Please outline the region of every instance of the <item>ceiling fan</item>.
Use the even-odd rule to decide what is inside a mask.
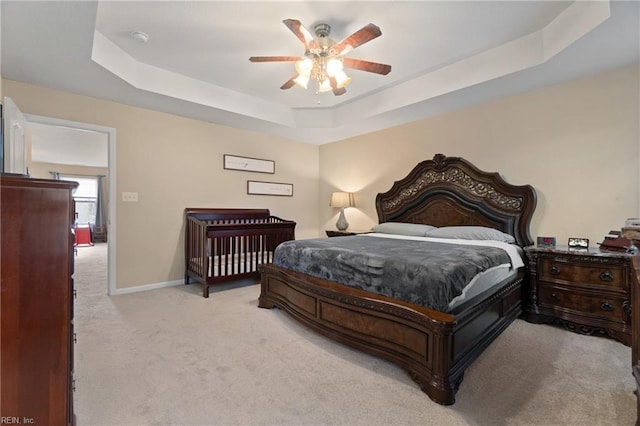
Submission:
[[[279,88],[288,89],[297,84],[305,88],[312,77],[318,82],[317,92],[324,92],[331,91],[337,96],[346,93],[345,87],[351,82],[351,78],[346,75],[343,68],[348,68],[385,75],[391,71],[391,65],[344,57],[348,53],[359,46],[378,37],[382,34],[379,27],[370,23],[341,41],[337,43],[329,38],[331,28],[328,24],[321,23],[314,26],[315,36],[296,19],[286,19],[282,22],[290,29],[303,44],[305,48],[304,56],[256,56],[248,58],[252,62],[295,62],[296,73]]]

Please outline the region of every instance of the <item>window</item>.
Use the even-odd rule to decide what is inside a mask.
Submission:
[[[79,184],[73,195],[76,204],[77,222],[80,223],[88,223],[95,224],[97,202],[98,180],[96,177],[91,177],[67,175],[60,175],[61,180],[75,181]]]

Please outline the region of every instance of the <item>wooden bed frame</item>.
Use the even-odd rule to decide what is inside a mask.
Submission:
[[[404,368],[434,402],[446,405],[453,404],[465,370],[506,327],[521,314],[521,289],[524,271],[520,272],[515,280],[506,281],[460,305],[452,313],[444,313],[349,287],[333,282],[270,265],[261,265],[261,293],[258,307],[267,308],[277,307],[314,330],[332,339],[389,360]],[[533,187],[509,185],[498,173],[482,172],[464,159],[437,154],[433,160],[421,162],[403,179],[394,183],[390,190],[377,196],[376,207],[380,222],[403,222],[428,224],[436,226],[459,225],[472,225],[492,227],[513,235],[520,247],[533,244],[528,228],[537,202]]]
[[[297,224],[293,221],[285,220],[270,215],[269,209],[226,209],[204,208],[186,208],[185,213],[185,284],[190,284],[190,277],[203,284],[203,297],[208,298],[210,285],[241,279],[259,277],[258,265],[271,262],[273,251],[277,245],[284,241],[295,239],[294,231]]]

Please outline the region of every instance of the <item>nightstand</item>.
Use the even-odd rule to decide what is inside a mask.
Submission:
[[[524,249],[529,262],[528,281],[524,294],[525,302],[524,311],[526,320],[534,323],[553,322],[561,324],[569,330],[584,334],[602,333],[609,336],[628,346],[631,346],[631,309],[630,286],[632,275],[632,256],[625,253],[602,251],[598,249],[570,249],[566,247],[539,247],[531,246]]]
[[[345,231],[337,230],[325,230],[327,237],[349,236],[350,236],[367,233],[371,231],[355,231],[343,230]]]

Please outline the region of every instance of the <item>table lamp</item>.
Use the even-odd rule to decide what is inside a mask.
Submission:
[[[349,192],[333,192],[331,196],[330,207],[335,207],[340,208],[340,212],[339,217],[336,223],[337,229],[343,231],[347,229],[349,225],[345,217],[344,213],[344,209],[348,207],[355,207],[354,194]]]

